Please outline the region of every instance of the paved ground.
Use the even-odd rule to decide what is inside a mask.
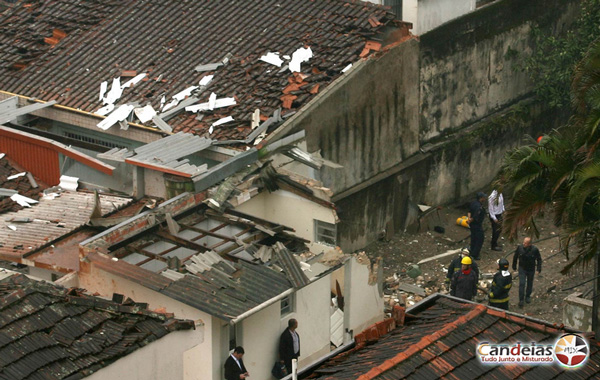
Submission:
[[[585,293],[591,290],[592,282],[570,290],[565,289],[593,276],[593,267],[578,268],[568,275],[561,275],[560,271],[568,261],[564,253],[560,253],[559,240],[556,236],[558,230],[552,224],[549,216],[536,221],[541,232],[539,242],[533,242],[540,250],[543,260],[541,276],[536,273],[531,304],[527,304],[522,309],[518,308],[518,274],[512,271],[512,257],[517,244],[502,240],[504,247],[503,252],[492,251],[490,247],[491,227],[488,220],[484,221],[485,240],[481,255],[482,259],[478,262],[481,273],[495,273],[497,269],[496,261],[505,255],[509,261],[514,278],[510,298],[510,310],[518,312],[554,323],[562,323],[562,304],[567,295],[577,291]],[[442,225],[446,231],[442,234],[432,230],[414,234],[402,233],[398,234],[390,241],[379,241],[366,248],[365,252],[372,258],[382,256],[384,261],[384,278],[388,278],[388,294],[395,293],[392,278],[394,274],[404,283],[421,285],[429,293],[437,291],[444,292],[443,281],[446,275],[445,270],[454,256],[428,262],[420,266],[423,278],[418,281],[406,276],[406,271],[410,264],[415,263],[424,258],[431,257],[449,250],[469,246],[469,229],[456,225],[456,218],[466,214],[466,210],[459,208],[442,208],[432,217],[430,225]],[[405,301],[409,306],[421,297],[410,297]],[[478,301],[488,303],[484,293],[480,292]],[[391,296],[403,302],[402,297]],[[587,299],[591,299],[591,293],[588,293]]]

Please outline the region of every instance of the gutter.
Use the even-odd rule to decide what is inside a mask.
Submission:
[[[52,107],[71,112],[80,114],[99,119],[105,119],[107,116],[102,116],[94,113],[58,104],[55,104],[50,107]],[[167,132],[143,125],[138,123],[128,122],[128,125],[131,126],[153,132],[159,134],[165,133],[170,135],[174,133],[170,132]],[[9,92],[0,90],[0,94],[3,94],[11,96],[15,96],[26,100],[32,102],[42,103],[43,104],[48,102],[42,100],[30,97]]]
[[[291,288],[277,296],[270,299],[241,314],[228,322],[232,325],[235,325],[244,319],[261,310],[269,306],[295,292],[295,288]]]

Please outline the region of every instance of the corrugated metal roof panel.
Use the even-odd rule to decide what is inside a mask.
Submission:
[[[39,203],[19,211],[8,213],[0,220],[0,258],[21,263],[23,257],[43,246],[48,245],[59,238],[68,234],[82,226],[88,222],[94,207],[94,193],[64,191],[60,196],[53,199],[40,199]],[[100,195],[101,209],[103,215],[115,211],[132,202],[130,198],[108,195]],[[28,218],[33,221],[29,223],[18,223],[6,222],[12,218]],[[13,226],[17,229],[13,231],[9,226]]]

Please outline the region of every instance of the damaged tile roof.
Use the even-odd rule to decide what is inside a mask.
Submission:
[[[280,106],[289,115],[304,105],[342,74],[342,69],[407,34],[408,29],[385,8],[367,2],[338,0],[296,1],[262,0],[247,2],[213,1],[204,0],[191,2],[163,0],[89,1],[68,0],[57,2],[34,0],[18,3],[0,16],[0,90],[48,101],[57,100],[60,105],[91,112],[95,112],[103,106],[99,93],[102,82],[107,81],[109,89],[114,77],[124,81],[141,74],[147,74],[145,78],[131,87],[125,88],[115,105],[137,102],[141,106],[150,103],[155,110],[160,110],[162,96],[169,104],[173,96],[192,86],[200,86],[187,95],[199,102],[210,102],[210,94],[215,93],[219,99],[234,98],[236,104],[204,110],[199,114],[186,112],[164,118],[175,130],[205,135],[216,120],[231,116],[234,121],[215,126],[210,138],[217,140],[244,140],[251,132],[252,115],[256,109],[260,110],[260,120],[264,121]],[[303,47],[309,47],[314,55],[294,73],[287,69],[294,52]],[[285,59],[281,67],[259,60],[268,52],[277,52]],[[207,85],[199,85],[199,81],[209,75],[215,76]],[[146,125],[155,125],[149,120]]]
[[[0,188],[7,189],[16,190],[18,194],[34,200],[39,200],[41,192],[49,186],[39,179],[29,174],[17,177],[9,180],[10,177],[26,171],[7,157],[5,156],[0,159]],[[7,196],[0,199],[0,213],[5,213],[11,211],[17,211],[25,208]]]
[[[495,343],[524,342],[554,343],[560,334],[567,332],[561,327],[520,315],[506,312],[479,304],[464,302],[453,297],[436,294],[407,311],[404,324],[394,327],[391,319],[379,323],[355,337],[356,347],[329,360],[308,378],[328,379],[393,380],[406,378],[415,379],[432,379],[437,378],[460,379],[531,379],[570,378],[569,374],[577,374],[577,378],[597,378],[600,374],[600,345],[595,339],[590,340],[590,356],[587,363],[575,372],[557,365],[482,365],[475,352],[478,343],[487,341]]]
[[[15,275],[0,281],[0,379],[13,380],[36,378],[55,379],[81,379],[109,365],[118,359],[157,340],[173,331],[194,329],[193,321],[178,320],[169,315],[152,312],[146,309],[145,305],[132,302],[118,303],[87,295],[76,289],[67,289],[48,283],[31,280],[22,275]]]
[[[98,268],[137,283],[224,320],[232,320],[257,306],[278,296],[287,291],[306,286],[309,282],[293,252],[306,252],[305,240],[291,234],[290,228],[231,210],[218,214],[203,204],[180,210],[183,216],[171,215],[166,203],[149,212],[141,215],[81,243],[88,261]],[[121,238],[127,237],[126,245],[111,243],[114,237]],[[186,193],[172,200],[172,205],[185,202]],[[146,222],[155,223],[142,232],[140,226]],[[131,229],[134,235],[126,234]]]
[[[53,199],[47,199],[41,198],[38,203],[18,211],[4,214],[0,222],[0,259],[21,263],[32,253],[42,247],[49,245],[58,239],[71,233],[89,222],[95,205],[95,197],[93,193],[78,191],[65,191]],[[118,196],[99,194],[101,214],[105,215],[120,209],[130,203],[133,199]]]

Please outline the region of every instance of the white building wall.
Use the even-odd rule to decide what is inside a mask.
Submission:
[[[322,252],[330,250],[332,247],[314,242],[314,220],[317,219],[332,224],[336,224],[336,218],[333,210],[292,193],[284,190],[278,190],[272,193],[264,191],[246,202],[236,207],[236,210],[250,215],[288,226],[295,230],[295,235],[311,241],[309,245],[311,252],[318,254]]]
[[[184,362],[182,352],[189,350],[202,344],[203,336],[195,331],[185,330],[173,332],[131,353],[86,378],[90,380],[114,380],[118,379],[137,380],[149,380],[182,379],[191,377],[184,377]]]
[[[344,311],[345,325],[349,330],[353,330],[354,335],[359,333],[369,326],[384,319],[384,304],[383,295],[378,284],[368,285],[370,271],[369,266],[358,262],[355,256],[346,262],[347,267],[346,270],[344,284],[344,297],[345,304]]]
[[[162,309],[173,314],[177,318],[197,321],[197,329],[189,333],[197,336],[201,343],[189,349],[179,351],[178,355],[182,358],[183,377],[162,377],[172,379],[195,380],[222,380],[221,373],[222,361],[214,359],[214,352],[217,356],[220,351],[220,337],[213,337],[213,318],[208,314],[133,282],[100,270],[92,269],[92,276],[90,273],[80,272],[79,285],[91,292],[98,292],[102,297],[111,298],[113,293],[123,294],[137,302],[146,302],[152,310]]]

